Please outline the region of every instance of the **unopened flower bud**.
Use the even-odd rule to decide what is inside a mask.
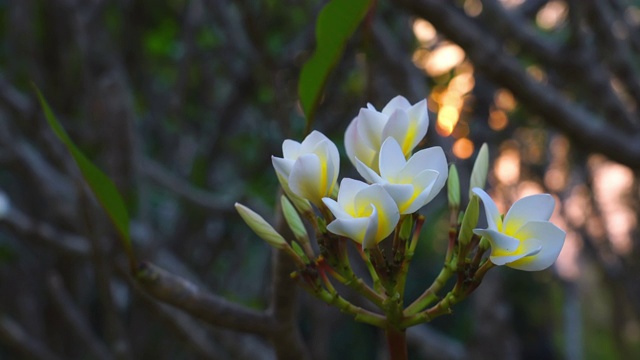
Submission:
[[[305,244],[309,242],[309,239],[307,231],[298,213],[287,197],[283,195],[281,198],[281,203],[282,211],[284,215],[286,221],[289,227],[292,231],[295,237],[300,243]]]
[[[235,208],[248,226],[261,238],[274,248],[281,249],[288,247],[288,244],[282,236],[269,224],[259,215],[250,209],[240,203],[236,203]]]
[[[481,147],[479,151],[471,173],[469,190],[470,189],[469,197],[471,198],[473,196],[471,190],[476,187],[479,188],[484,189],[486,182],[488,173],[489,165],[489,156],[488,147],[485,142]]]
[[[473,236],[473,231],[477,224],[479,215],[479,199],[477,195],[473,195],[470,200],[466,210],[463,217],[459,234],[458,240],[461,245],[465,245],[468,244]]]
[[[452,164],[449,168],[449,172],[447,185],[449,208],[458,209],[460,205],[460,186],[458,174],[456,166]]]

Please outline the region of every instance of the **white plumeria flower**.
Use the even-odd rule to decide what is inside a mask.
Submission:
[[[340,163],[339,153],[336,145],[323,134],[317,131],[312,131],[301,143],[288,139],[283,142],[283,158],[272,156],[272,162],[282,186],[296,195],[306,199],[318,206],[322,205],[322,197],[330,196],[337,181]]]
[[[370,103],[366,108],[361,109],[357,117],[352,120],[345,133],[345,146],[347,155],[352,163],[356,166],[356,157],[371,169],[378,170],[378,154],[383,141],[389,137],[394,137],[402,149],[403,154],[408,157],[412,151],[426,135],[429,123],[426,100],[421,101],[411,106],[407,99],[401,96],[393,98],[379,113]]]
[[[389,194],[379,184],[370,185],[354,179],[345,178],[341,181],[337,201],[326,197],[322,200],[336,218],[327,226],[327,230],[335,234],[347,237],[362,244],[363,248],[371,248],[390,234],[396,226],[400,216],[397,206]]]
[[[479,188],[474,188],[472,192],[479,196],[484,205],[488,225],[488,229],[474,229],[474,233],[486,237],[491,245],[490,260],[497,265],[506,265],[516,269],[528,271],[539,271],[547,268],[555,262],[562,248],[566,235],[564,231],[548,221],[555,207],[555,201],[550,194],[540,194],[528,196],[516,201],[506,215],[503,221],[495,203],[485,191]]]
[[[379,158],[379,173],[370,168],[357,157],[356,162],[356,167],[358,171],[368,182],[380,184],[389,193],[396,203],[401,214],[409,214],[414,213],[433,199],[445,185],[448,173],[447,166],[447,161],[443,151],[439,146],[421,150],[416,153],[407,161],[402,149],[394,137],[389,137],[384,142],[381,148]]]

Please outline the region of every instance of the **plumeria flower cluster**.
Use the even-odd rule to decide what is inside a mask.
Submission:
[[[283,158],[272,157],[272,162],[284,189],[297,196],[308,200],[318,207],[326,206],[336,219],[326,227],[330,232],[349,238],[361,244],[365,248],[371,248],[393,232],[402,214],[412,214],[432,200],[444,186],[447,176],[447,162],[443,151],[439,146],[422,150],[411,156],[413,150],[426,134],[429,123],[425,99],[413,106],[402,95],[391,100],[380,112],[371,105],[363,109],[348,127],[345,136],[345,145],[349,159],[367,182],[346,178],[341,181],[337,199],[330,197],[338,179],[339,157],[337,148],[326,136],[315,130],[300,143],[290,140],[283,142]]]
[[[250,227],[269,244],[288,253],[296,262],[298,269],[293,275],[303,287],[319,298],[353,315],[358,320],[393,331],[401,331],[408,327],[450,312],[453,305],[468,296],[479,284],[486,272],[492,267],[503,265],[526,271],[542,270],[551,266],[558,256],[564,242],[565,233],[549,221],[555,205],[553,197],[547,194],[529,196],[516,202],[503,218],[489,195],[483,190],[489,167],[489,158],[486,143],[480,150],[471,174],[469,200],[465,210],[460,212],[461,199],[458,174],[454,165],[448,166],[444,151],[439,146],[414,151],[426,136],[429,123],[426,100],[412,104],[401,96],[396,96],[379,111],[372,105],[363,108],[347,127],[344,140],[347,157],[363,180],[343,178],[338,186],[340,156],[336,145],[322,133],[313,130],[302,142],[284,140],[281,157],[272,156],[272,163],[285,194],[282,199],[282,212],[296,239],[284,239],[262,217],[240,204],[235,206]],[[447,184],[451,224],[448,236],[448,246],[442,270],[431,286],[408,306],[404,307],[404,285],[409,264],[415,251],[424,219],[418,212],[438,195]],[[354,289],[380,308],[380,313],[372,312],[353,305],[339,295],[331,281],[340,282]],[[346,249],[349,243],[355,244],[369,270],[368,279],[355,274]],[[458,282],[443,296],[438,294],[455,274]],[[479,227],[480,201],[484,206],[487,228]],[[314,236],[308,235],[307,228],[314,229]],[[312,237],[316,239],[318,251],[311,242]],[[389,238],[394,240],[385,245],[382,241]]]

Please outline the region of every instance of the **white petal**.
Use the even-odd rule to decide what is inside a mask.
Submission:
[[[334,200],[330,198],[326,197],[322,199],[323,202],[332,213],[337,219],[349,219],[353,216],[344,211],[344,209]]]
[[[491,251],[492,255],[507,253],[506,254],[512,253],[517,250],[521,243],[518,239],[508,236],[496,231],[489,229],[474,229],[473,231],[476,235],[484,236],[488,239],[491,244]]]
[[[367,103],[367,109],[374,110],[372,111],[377,111],[377,110],[373,104],[369,103]]]
[[[375,171],[371,169],[361,161],[360,160],[356,158],[356,168],[359,174],[366,180],[370,183],[382,183],[386,181],[378,175]]]
[[[293,140],[287,139],[283,142],[282,148],[283,150],[283,158],[293,160],[297,159],[300,153],[299,151],[300,149],[300,143]]]
[[[326,182],[326,173],[323,173],[320,160],[316,154],[306,154],[299,157],[295,162],[291,170],[289,177],[289,186],[293,193],[310,201],[317,205],[321,202],[321,200],[326,194],[324,193],[325,189],[321,188],[324,178]]]
[[[406,204],[402,210],[402,214],[407,214],[414,213],[432,200],[438,194],[439,190],[434,187],[439,176],[438,172],[433,170],[424,170],[413,180],[414,194],[415,198],[411,200],[411,204]]]
[[[377,209],[374,205],[369,205],[372,209],[371,215],[368,217],[368,221],[364,237],[362,240],[362,246],[367,249],[375,247],[378,242],[385,237],[379,238],[378,230],[379,226],[379,217]]]
[[[424,99],[419,102],[411,106],[407,111],[409,118],[410,123],[415,124],[415,137],[416,143],[412,146],[415,147],[426,135],[428,130],[429,122],[427,103],[426,99]]]
[[[328,139],[326,139],[319,142],[316,146],[313,151],[320,159],[320,160],[323,165],[326,172],[324,188],[325,194],[330,194],[337,181],[339,169],[339,154],[336,145]]]
[[[361,243],[364,238],[367,226],[370,220],[369,218],[351,218],[349,219],[337,219],[332,222],[327,226],[327,230],[335,234],[347,237],[357,242]]]
[[[272,164],[275,170],[278,175],[287,180],[289,176],[292,168],[295,161],[293,160],[280,158],[278,157],[272,156]]]
[[[551,195],[547,194],[537,194],[522,198],[515,202],[505,216],[503,230],[506,234],[513,235],[526,223],[530,221],[548,221],[552,214],[555,206],[555,201]]]
[[[377,230],[376,241],[379,241],[388,236],[394,229],[398,221],[400,216],[398,208],[394,200],[385,190],[381,185],[374,184],[358,192],[355,199],[355,207],[358,209],[367,209],[368,204],[372,204],[375,208],[378,214]]]
[[[392,198],[397,205],[399,209],[406,208],[407,205],[404,205],[414,196],[414,186],[410,184],[384,184],[383,187]],[[408,213],[403,210],[402,213]]]
[[[406,164],[406,160],[403,152],[397,141],[392,137],[388,137],[383,144],[380,151],[379,162],[380,175],[384,180],[393,181],[390,179],[395,179]]]
[[[417,152],[409,159],[400,174],[404,178],[415,178],[424,170],[428,169],[437,171],[439,174],[433,186],[434,196],[443,188],[446,183],[448,172],[448,167],[446,157],[441,147],[431,147]]]
[[[347,155],[354,166],[356,166],[356,158],[360,159],[364,163],[369,167],[377,167],[377,164],[374,164],[375,151],[369,148],[363,144],[358,133],[358,117],[356,117],[349,125],[346,130],[344,142]]]
[[[421,194],[427,194],[426,198],[424,199],[424,203],[421,207],[425,205],[435,198],[439,194],[440,190],[444,187],[444,182],[441,180],[444,178],[446,183],[446,176],[449,173],[443,174],[438,172],[434,170],[425,170],[419,174],[414,181],[415,186],[421,189]]]
[[[405,110],[398,109],[389,116],[388,120],[382,132],[382,139],[385,139],[389,137],[394,137],[401,147],[403,154],[408,154],[412,149],[408,148],[412,140],[414,135],[410,128],[409,119]]]
[[[395,110],[400,109],[407,109],[412,106],[411,105],[407,99],[400,95],[398,95],[389,101],[384,108],[383,107],[382,113],[388,116],[392,114]]]
[[[502,231],[502,220],[499,212],[495,203],[487,193],[483,189],[479,188],[473,188],[472,192],[479,196],[483,203],[485,209],[485,213],[487,220],[488,225],[488,229],[498,231]]]
[[[323,141],[330,141],[325,135],[318,131],[314,130],[303,140],[300,146],[300,155],[312,153],[319,143]]]
[[[366,183],[356,180],[348,178],[343,178],[340,184],[340,189],[338,193],[338,198],[337,200],[340,205],[345,211],[355,217],[355,210],[354,206],[355,202],[355,198],[359,191],[368,187]]]
[[[358,116],[358,129],[359,141],[362,141],[364,145],[372,149],[380,149],[382,133],[387,120],[387,116],[372,110],[366,109],[361,109]]]
[[[552,223],[545,221],[535,221],[525,224],[516,234],[517,237],[527,239],[522,242],[527,242],[538,243],[542,248],[536,255],[524,258],[509,265],[514,268],[527,271],[537,271],[545,269],[552,265],[557,258],[561,250],[565,240],[566,233]]]
[[[522,245],[517,254],[511,255],[493,255],[493,251],[490,256],[490,260],[496,265],[500,266],[505,265],[514,268],[513,264],[521,261],[529,257],[530,258],[535,257],[541,250],[541,246],[532,242],[525,245]]]

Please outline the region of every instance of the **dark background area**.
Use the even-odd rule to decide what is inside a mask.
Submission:
[[[302,139],[305,123],[295,93],[300,69],[313,50],[315,20],[325,1],[225,0],[0,0],[0,187],[10,207],[0,219],[0,359],[271,359],[275,358],[350,359],[385,358],[383,335],[298,290],[288,278],[289,265],[246,228],[232,206],[241,201],[274,223],[278,186],[269,156],[280,156],[284,138]],[[428,97],[431,124],[424,146],[442,146],[450,163],[456,163],[465,190],[474,157],[483,141],[489,144],[492,165],[487,186],[503,212],[518,198],[536,192],[550,192],[558,201],[552,221],[568,233],[563,251],[554,268],[533,274],[506,268],[493,269],[476,292],[449,315],[408,331],[411,359],[630,359],[640,353],[640,235],[638,229],[640,200],[640,3],[621,0],[489,0],[483,1],[379,0],[346,47],[345,54],[329,79],[313,125],[342,147],[346,126],[369,101],[379,109],[398,93],[414,103]],[[167,295],[146,291],[128,274],[127,261],[107,216],[93,199],[72,159],[48,127],[30,83],[39,87],[74,141],[115,182],[129,206],[134,244],[138,257],[198,286],[201,292],[263,314],[269,331],[218,319],[227,317],[208,310],[193,311],[186,301],[165,305]],[[406,291],[408,300],[419,295],[440,270],[446,246],[448,212],[444,192],[422,211],[428,218]],[[340,178],[358,176],[344,156]]]

